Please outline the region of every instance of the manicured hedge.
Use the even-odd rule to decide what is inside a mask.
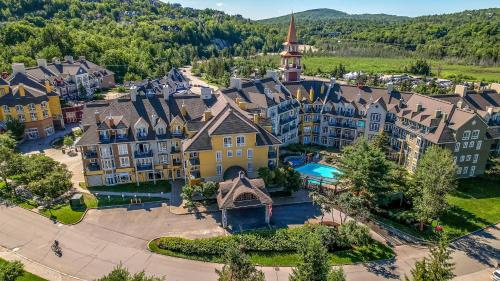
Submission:
[[[371,241],[366,227],[355,225],[357,224],[348,223],[339,230],[322,226],[306,226],[289,229],[266,230],[249,232],[227,236],[197,239],[192,240],[178,237],[166,237],[160,238],[155,241],[157,247],[161,249],[185,255],[212,256],[222,256],[228,247],[232,245],[238,245],[248,252],[296,252],[305,238],[313,233],[318,234],[329,251],[333,251],[349,249],[353,246],[361,246],[365,245]]]

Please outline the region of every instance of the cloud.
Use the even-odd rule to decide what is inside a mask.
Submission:
[[[218,3],[214,4],[218,7],[220,7],[224,6],[224,3],[220,2],[216,2]]]

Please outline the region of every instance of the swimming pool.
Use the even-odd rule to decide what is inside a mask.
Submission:
[[[335,180],[337,176],[335,176],[341,173],[338,169],[334,167],[321,164],[314,163],[310,163],[303,166],[294,169],[300,173],[305,176],[310,176],[314,178],[323,178],[331,180]]]

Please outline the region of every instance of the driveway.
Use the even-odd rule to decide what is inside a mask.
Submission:
[[[83,222],[74,226],[66,226],[53,223],[41,216],[17,207],[0,207],[0,220],[2,224],[0,231],[0,245],[11,251],[15,248],[15,255],[26,257],[43,265],[82,279],[92,280],[108,272],[121,262],[133,272],[144,270],[149,274],[164,276],[169,280],[217,280],[213,269],[221,266],[213,264],[191,261],[153,254],[146,249],[147,242],[152,238],[162,235],[179,235],[192,238],[209,236],[224,233],[218,225],[217,218],[210,215],[199,217],[192,215],[173,215],[168,212],[169,206],[148,205],[148,208],[132,209],[115,209],[91,211]],[[453,245],[456,249],[453,255],[456,267],[457,280],[482,280],[488,275],[499,256],[500,240],[500,230],[497,226],[456,241]],[[396,280],[408,273],[415,261],[427,255],[427,249],[403,245],[395,247],[398,256],[395,261],[343,266],[349,280]],[[278,272],[274,268],[266,267],[264,271],[268,280],[288,280],[289,268],[279,268]],[[50,250],[50,245],[54,239],[60,240],[63,252],[62,258],[56,258]],[[275,207],[273,211],[275,219],[278,213],[288,214]]]
[[[209,84],[202,80],[198,77],[193,75],[191,71],[192,67],[191,66],[187,66],[180,69],[182,73],[189,82],[191,86],[191,91],[196,94],[201,94],[201,87],[208,87],[214,89],[214,91],[218,91],[218,87]]]

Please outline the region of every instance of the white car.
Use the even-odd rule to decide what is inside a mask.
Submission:
[[[498,270],[494,271],[491,277],[491,280],[496,281],[500,281],[500,269],[496,269]]]

